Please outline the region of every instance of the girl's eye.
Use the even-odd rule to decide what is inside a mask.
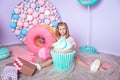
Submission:
[[[58,29],[61,30],[63,29]]]

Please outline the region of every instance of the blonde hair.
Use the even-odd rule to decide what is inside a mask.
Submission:
[[[61,35],[59,31],[59,26],[65,26],[66,28],[66,32],[65,37],[68,38],[70,36],[68,26],[65,22],[59,22],[56,28],[56,38],[59,39],[60,39]]]

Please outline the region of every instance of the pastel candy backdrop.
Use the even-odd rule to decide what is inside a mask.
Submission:
[[[120,30],[119,32],[120,28],[120,15],[119,17],[120,11],[120,4],[119,6],[120,1],[118,0],[100,0],[100,2],[96,5],[91,7],[90,12],[90,16],[91,18],[90,23],[91,28],[90,29],[90,45],[91,45],[97,48],[99,51],[107,53],[116,55],[120,55],[119,53],[120,51],[120,36],[119,38]],[[80,4],[79,4],[77,0],[49,0],[57,9],[62,18],[62,22],[63,21],[67,22],[70,30],[71,35],[73,36],[78,44],[78,46],[81,46],[86,44],[87,40],[86,32],[87,26],[87,22],[86,24],[87,18],[87,8],[84,6]],[[0,0],[0,45],[6,45],[22,43],[19,40],[15,35],[9,26],[9,25],[11,21],[11,13],[16,6],[21,2],[24,0]]]
[[[11,20],[10,27],[17,37],[19,40],[24,42],[25,40],[26,35],[30,29],[36,25],[41,24],[45,24],[49,25],[54,28],[58,25],[56,24],[61,21],[61,17],[54,5],[48,1],[46,0],[23,0],[22,2],[17,5],[11,13]]]

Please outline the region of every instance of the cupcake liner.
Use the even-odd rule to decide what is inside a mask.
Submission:
[[[69,53],[57,53],[53,51],[51,51],[51,54],[53,61],[54,68],[57,70],[64,70],[62,71],[66,70],[65,71],[70,69],[74,61],[74,57],[76,52],[75,50]]]

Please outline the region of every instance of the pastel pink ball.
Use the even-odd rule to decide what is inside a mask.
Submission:
[[[18,8],[16,8],[14,9],[15,13],[20,14],[20,9]]]
[[[28,15],[27,18],[28,21],[32,21],[33,20],[33,16],[32,15]]]
[[[20,30],[15,30],[15,35],[19,35],[21,33]]]
[[[32,14],[34,10],[31,8],[30,8],[27,10],[28,14]]]
[[[55,16],[50,16],[50,20],[53,21],[55,20]]]
[[[45,18],[45,15],[44,14],[40,14],[40,17],[38,18],[43,19]]]
[[[22,13],[24,14],[20,14],[20,18],[25,19],[26,18],[26,14]]]
[[[36,12],[34,12],[33,15],[34,18],[38,17],[38,13]]]
[[[17,24],[17,26],[22,27],[23,25],[22,21],[18,21]]]
[[[40,10],[40,12],[44,12],[45,10],[45,8],[41,7]]]
[[[29,26],[28,22],[24,22],[24,27],[29,27]]]
[[[50,15],[50,11],[48,10],[46,10],[45,13],[45,15]]]
[[[39,4],[42,5],[44,5],[44,1],[43,0],[39,0]]]
[[[31,8],[35,9],[34,8],[36,7],[35,4],[36,3],[31,3]]]
[[[32,21],[33,25],[37,25],[38,23],[39,22],[35,19]]]
[[[45,19],[45,23],[49,25],[50,24],[50,20],[49,19]]]

